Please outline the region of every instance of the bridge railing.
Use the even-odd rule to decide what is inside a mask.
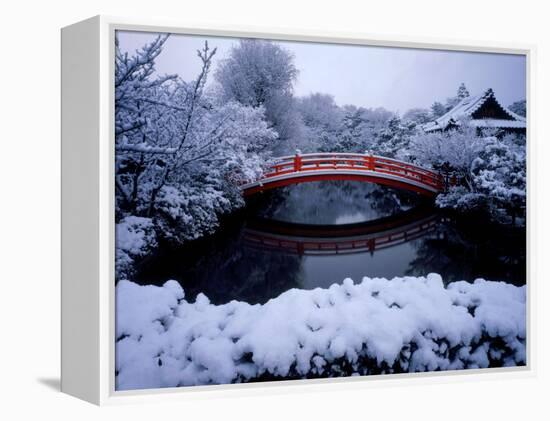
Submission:
[[[269,172],[265,173],[263,178],[268,178],[292,173],[333,169],[339,169],[365,171],[371,171],[375,172],[395,175],[406,179],[413,180],[440,190],[444,189],[445,185],[443,177],[437,172],[422,168],[415,165],[389,158],[374,155],[350,153],[312,153],[310,154],[299,154],[292,156],[285,156],[278,159],[271,166]]]

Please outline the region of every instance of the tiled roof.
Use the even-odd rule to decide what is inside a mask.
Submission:
[[[467,97],[463,99],[453,108],[445,114],[434,121],[424,124],[423,128],[426,132],[445,129],[448,125],[456,123],[461,119],[471,117],[488,99],[493,98],[502,109],[506,113],[510,116],[512,120],[496,119],[472,120],[471,125],[478,127],[491,127],[514,128],[526,128],[526,119],[514,113],[500,104],[496,98],[492,89],[488,89],[483,93],[479,95]]]

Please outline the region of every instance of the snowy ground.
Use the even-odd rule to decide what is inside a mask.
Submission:
[[[359,285],[348,279],[327,289],[304,290],[292,289],[262,305],[235,301],[222,305],[213,305],[201,293],[193,303],[186,301],[184,292],[177,282],[169,281],[163,287],[141,286],[128,281],[120,281],[116,287],[117,303],[116,381],[118,390],[230,383],[248,381],[461,369],[525,364],[526,312],[526,288],[478,279],[475,283],[457,282],[445,287],[439,274],[431,274],[426,277],[408,277],[389,280],[364,278]]]

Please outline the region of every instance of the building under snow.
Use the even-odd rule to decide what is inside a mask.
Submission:
[[[421,127],[427,132],[431,132],[445,130],[455,127],[465,120],[469,120],[469,124],[480,129],[485,128],[492,128],[501,129],[506,132],[525,133],[526,129],[526,119],[503,106],[498,102],[492,89],[488,89],[482,94],[475,96],[470,96],[463,99],[452,109],[442,116],[431,122],[426,123]]]

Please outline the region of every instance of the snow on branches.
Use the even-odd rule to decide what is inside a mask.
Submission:
[[[206,87],[216,49],[211,49],[207,43],[196,53],[202,65],[198,75],[193,81],[185,81],[176,75],[159,76],[155,71],[155,62],[169,36],[164,34],[131,55],[121,52],[117,42],[115,80],[115,128],[117,221],[129,216],[150,218],[159,236],[181,241],[210,231],[217,226],[217,215],[244,204],[238,193],[238,184],[252,179],[261,174],[269,155],[265,148],[277,138],[277,133],[267,125],[264,107],[251,107],[235,102],[224,102]],[[188,215],[204,215],[200,218],[189,220]]]
[[[451,208],[462,211],[482,210],[489,213],[495,221],[507,223],[524,223],[523,217],[525,213],[526,197],[526,153],[524,137],[509,134],[499,138],[490,133],[478,133],[478,129],[469,126],[466,121],[458,127],[448,131],[432,133],[421,133],[411,138],[409,146],[401,156],[419,164],[456,176],[459,184],[450,187],[448,191],[439,195],[436,202],[441,208]]]

